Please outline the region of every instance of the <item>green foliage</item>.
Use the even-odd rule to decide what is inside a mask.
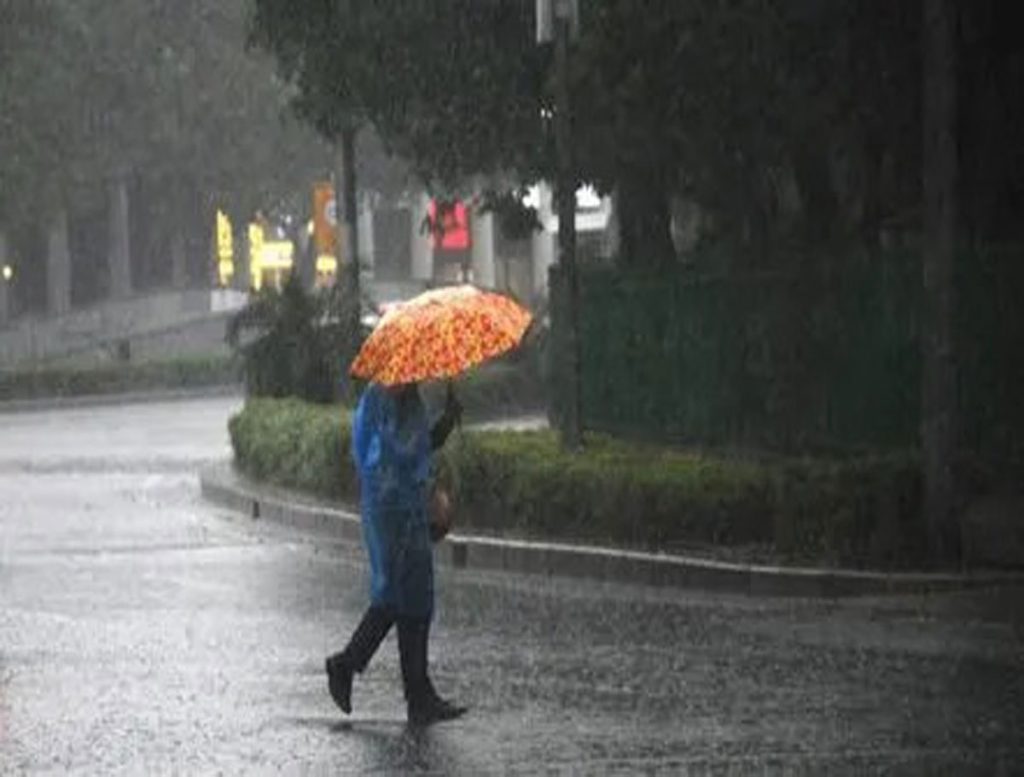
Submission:
[[[923,517],[919,458],[904,451],[839,459],[815,459],[781,460],[775,473],[772,500],[777,506],[774,518],[774,535],[777,546],[799,556],[823,559],[832,563],[856,563],[868,559],[872,565],[885,568],[927,565],[926,529]]]
[[[345,369],[360,344],[359,333],[352,333],[346,325],[339,293],[334,289],[309,294],[303,289],[297,274],[292,274],[281,290],[270,287],[230,319],[227,332],[228,342],[241,356],[248,393],[252,396],[283,397],[293,396],[320,403],[332,402],[339,397]]]
[[[256,399],[250,398],[242,412],[234,416],[229,423],[229,431],[237,463],[248,475],[261,481],[300,489],[331,498],[353,499],[357,491],[355,475],[349,456],[350,444],[350,427],[347,411],[335,406],[312,405],[293,398],[284,400]]]
[[[879,9],[856,0],[825,4],[788,0],[657,2],[638,7],[632,0],[596,0],[581,4],[581,35],[571,54],[573,150],[578,178],[618,192],[625,260],[657,267],[672,258],[667,205],[672,195],[694,199],[710,218],[705,220],[716,236],[744,240],[795,230],[823,237],[856,224],[859,217],[875,222],[913,206],[918,178],[919,8],[895,4]],[[555,176],[550,118],[554,103],[551,47],[535,44],[535,0],[447,0],[430,4],[407,0],[308,4],[299,13],[288,0],[256,0],[255,39],[277,55],[284,77],[296,87],[299,108],[327,137],[336,137],[346,123],[373,124],[388,146],[408,157],[424,181],[454,188],[477,175],[493,176],[502,186]],[[838,186],[832,169],[840,158],[870,171]],[[883,163],[897,180],[886,190],[880,184]],[[873,203],[859,215],[860,202]]]
[[[568,539],[587,539],[658,548],[680,541],[726,543],[769,541],[772,526],[764,509],[770,484],[763,469],[755,463],[635,446],[601,437],[591,437],[584,455],[574,456],[562,451],[553,432],[466,434],[455,440],[443,457],[453,483],[460,524],[491,530]]]
[[[512,536],[614,543],[657,550],[705,544],[734,545],[771,542],[777,553],[797,561],[896,567],[922,563],[918,466],[915,456],[904,454],[833,459],[751,458],[633,444],[593,434],[583,455],[563,453],[553,432],[468,432],[456,433],[438,458],[438,477],[453,491],[458,527]],[[242,471],[259,480],[351,503],[356,500],[358,487],[350,457],[350,417],[338,407],[317,406],[291,400],[251,400],[229,424],[236,462]]]
[[[234,384],[240,380],[239,366],[236,360],[223,357],[190,358],[88,368],[47,368],[18,372],[0,372],[0,400],[28,399],[110,394],[155,389],[193,388]]]
[[[543,57],[533,42],[532,0],[447,0],[441,4],[402,0],[305,4],[299,12],[289,0],[255,0],[254,41],[276,54],[284,77],[297,88],[296,108],[328,138],[337,139],[344,128],[373,124],[388,148],[409,159],[424,181],[453,185],[476,173],[517,171],[520,175],[536,168],[537,148],[542,138],[539,97]]]
[[[536,208],[527,206],[522,202],[527,192],[523,187],[512,191],[498,191],[490,190],[484,193],[482,199],[482,211],[494,213],[503,237],[507,240],[514,241],[527,239],[542,228]]]
[[[827,260],[817,256],[817,268],[802,259],[785,260],[808,268],[801,274],[750,274],[740,277],[659,276],[605,271],[588,272],[583,279],[582,322],[585,420],[589,428],[653,439],[787,451],[819,450],[896,449],[917,445],[921,371],[918,334],[921,320],[920,262],[911,252],[845,257],[829,270]],[[1015,343],[1024,335],[1024,320],[1012,300],[1024,292],[1024,274],[1018,271],[1020,251],[977,250],[961,256],[957,321],[963,365],[960,384],[966,450],[989,460],[1022,460],[1019,443],[1024,426],[1011,390],[1019,377]],[[561,319],[555,314],[554,402],[559,405],[559,371],[564,365]]]
[[[245,50],[248,0],[168,2],[164,0],[2,0],[4,60],[0,75],[0,193],[17,192],[17,196],[0,200],[0,216],[5,222],[31,218],[40,211],[51,213],[56,199],[79,206],[84,195],[96,198],[113,175],[124,173],[161,190],[162,220],[179,220],[199,203],[205,219],[214,205],[248,218],[257,207],[268,208],[299,190],[305,204],[308,181],[327,167],[328,153],[316,134],[285,113],[290,94],[267,59]]]
[[[662,267],[670,250],[668,212],[670,197],[683,197],[700,207],[702,237],[748,245],[793,240],[806,244],[875,244],[884,225],[916,230],[911,216],[921,205],[922,10],[920,4],[845,0],[700,0],[680,1],[590,0],[581,4],[580,38],[571,51],[573,149],[578,178],[617,192],[624,261],[637,266]],[[289,0],[256,0],[255,38],[277,55],[284,77],[296,87],[299,108],[330,138],[347,122],[374,125],[387,145],[408,157],[424,181],[454,187],[477,175],[493,176],[497,186],[511,187],[540,178],[555,179],[550,121],[554,100],[551,48],[535,44],[534,0],[470,0],[307,3],[299,10]],[[1021,105],[1004,100],[1020,77],[1010,8],[989,2],[962,6],[960,123],[963,131],[963,211],[986,238],[1001,229],[1019,234],[1017,182],[1021,174]]]

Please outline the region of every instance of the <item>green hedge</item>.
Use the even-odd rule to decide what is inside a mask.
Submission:
[[[240,369],[235,359],[224,357],[203,357],[125,364],[116,364],[87,368],[44,368],[21,371],[0,372],[0,400],[27,399],[109,394],[156,389],[193,388],[240,383]]]
[[[440,457],[439,474],[453,489],[459,527],[514,536],[582,540],[664,550],[697,544],[740,545],[769,544],[777,555],[797,561],[880,567],[901,567],[922,565],[924,556],[917,463],[911,454],[834,460],[744,458],[635,445],[601,436],[589,437],[587,451],[577,457],[562,453],[553,432],[465,432],[455,434]],[[250,400],[229,426],[238,467],[253,478],[350,503],[355,501],[358,489],[349,455],[349,421],[345,409],[310,405],[298,400]]]
[[[595,267],[581,275],[580,331],[583,361],[583,409],[586,428],[665,442],[744,447],[788,453],[902,449],[918,444],[921,388],[920,334],[922,310],[920,253],[909,250],[874,255],[761,257],[765,264],[788,268],[788,272],[701,276],[684,271],[656,274]],[[1017,399],[1024,376],[1020,345],[1024,340],[1024,246],[976,247],[958,256],[956,308],[960,449],[1012,484],[1024,473],[1024,404]],[[552,393],[556,408],[564,404],[565,334],[565,283],[557,271],[552,275]]]
[[[242,411],[229,420],[229,431],[237,465],[247,474],[257,480],[298,489],[320,496],[343,500],[356,499],[358,488],[350,457],[350,417],[348,408],[307,403],[297,399],[249,398]]]

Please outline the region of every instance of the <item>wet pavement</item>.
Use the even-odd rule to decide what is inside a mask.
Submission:
[[[836,602],[756,599],[441,569],[439,611],[432,648],[435,680],[441,691],[473,707],[468,718],[418,733],[405,728],[393,635],[354,688],[355,715],[349,720],[334,708],[326,692],[322,657],[341,646],[365,606],[365,571],[358,548],[320,545],[282,529],[224,513],[200,501],[196,472],[201,465],[228,455],[225,420],[238,400],[221,399],[0,416],[0,773],[163,774],[249,773],[454,774],[1020,774],[1024,769],[1024,590]]]

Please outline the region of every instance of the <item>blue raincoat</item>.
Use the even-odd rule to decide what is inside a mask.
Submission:
[[[360,481],[362,528],[370,565],[370,589],[372,605],[391,608],[399,617],[431,618],[433,611],[434,591],[432,550],[427,512],[428,485],[431,475],[431,437],[425,406],[416,390],[406,398],[400,414],[399,401],[390,391],[372,383],[361,397],[353,417],[352,449]]]

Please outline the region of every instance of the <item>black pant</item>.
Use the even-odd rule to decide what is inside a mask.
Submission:
[[[438,697],[429,678],[428,665],[429,619],[398,618],[398,637],[404,693],[408,703],[415,705]]]
[[[414,703],[436,695],[429,677],[428,664],[429,618],[398,617],[390,608],[371,606],[366,611],[345,649],[340,655],[341,662],[353,672],[363,672],[392,627],[397,621],[400,662],[405,696],[408,702]]]
[[[342,662],[351,670],[359,673],[363,672],[397,619],[390,608],[371,606],[366,611],[345,649],[340,655]]]

